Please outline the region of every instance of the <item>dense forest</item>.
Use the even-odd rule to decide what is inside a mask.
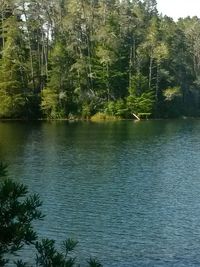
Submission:
[[[196,17],[180,18],[177,23],[168,17],[160,15],[157,10],[156,0],[35,0],[0,0],[0,118],[30,118],[66,118],[70,119],[81,118],[87,119],[99,113],[109,117],[133,118],[133,113],[142,116],[150,116],[156,118],[163,118],[183,116],[200,116],[200,19]]]

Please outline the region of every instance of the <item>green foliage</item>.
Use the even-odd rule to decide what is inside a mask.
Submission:
[[[42,215],[40,210],[41,202],[38,195],[28,195],[28,191],[27,187],[21,184],[12,181],[8,179],[0,181],[0,266],[4,266],[8,260],[4,260],[4,255],[8,254],[13,255],[19,250],[26,244],[28,245],[33,244],[33,242],[37,240],[37,234],[34,230],[32,225],[32,221],[35,220],[42,219]],[[5,166],[1,164],[1,174],[5,175]]]
[[[63,242],[63,249],[66,256],[67,256],[69,252],[72,252],[78,243],[78,242],[70,238],[68,239],[67,240]]]
[[[67,91],[68,87],[68,70],[69,66],[67,64],[68,54],[65,47],[62,42],[58,40],[55,44],[54,48],[51,54],[49,66],[50,67],[49,74],[49,78],[46,87],[42,91],[42,95],[41,108],[42,112],[45,116],[45,117],[54,119],[59,118],[65,117],[67,110],[68,101],[69,95],[68,97],[69,92]]]
[[[21,260],[19,260],[15,262],[16,267],[28,267],[28,265]]]
[[[178,97],[182,97],[182,95],[180,87],[172,87],[174,88],[169,88],[165,89],[163,93],[166,101],[171,101]]]
[[[106,106],[105,111],[106,114],[113,116],[121,117],[122,118],[126,118],[128,114],[127,113],[128,109],[127,109],[125,101],[122,99],[120,99],[116,101],[109,101]]]
[[[135,96],[131,95],[127,97],[127,105],[129,110],[131,114],[134,113],[138,114],[141,113],[152,113],[153,111],[155,101],[154,99],[154,95],[152,91],[147,92],[143,93],[139,96]]]
[[[119,120],[119,117],[114,116],[105,114],[106,113],[103,113],[99,112],[95,114],[91,117],[91,121],[97,122],[102,121],[112,121]]]
[[[55,90],[49,88],[45,88],[42,93],[42,98],[41,107],[42,111],[46,116],[47,118],[51,118],[53,119],[58,118],[58,114],[59,99],[58,92]]]
[[[15,95],[3,95],[3,92],[1,96],[0,94],[0,104],[1,102],[0,109],[0,117],[6,118],[10,118],[21,117],[23,113],[25,104],[25,99],[21,94]]]
[[[91,258],[88,263],[89,263],[89,266],[92,267],[103,267],[103,266],[97,259],[93,259]]]
[[[131,83],[129,89],[129,94],[133,96],[138,96],[142,94],[143,93],[148,90],[148,81],[147,77],[144,76],[140,73],[138,73],[131,78]]]
[[[135,114],[144,113],[152,113],[154,108],[155,102],[155,98],[154,93],[153,91],[148,89],[148,79],[140,73],[134,75],[131,80],[131,85],[129,88],[129,96],[126,98],[126,102],[127,108],[130,114],[135,113]]]
[[[36,118],[42,116],[49,119],[66,118],[72,116],[87,119],[100,111],[112,116],[128,117],[131,110],[137,112],[147,110],[157,117],[166,117],[171,113],[170,109],[174,110],[173,104],[165,101],[173,95],[165,88],[173,88],[178,86],[183,99],[182,103],[175,97],[174,101],[181,105],[179,112],[185,115],[199,114],[200,99],[199,95],[200,83],[200,33],[200,21],[197,17],[181,19],[177,22],[166,16],[164,17],[158,14],[155,0],[121,1],[84,1],[64,0],[59,3],[53,0],[50,5],[47,0],[34,0],[28,4],[23,1],[12,0],[1,5],[0,14],[0,117],[7,118]],[[153,91],[154,99],[148,91]]]
[[[91,115],[91,108],[89,104],[87,103],[86,103],[82,105],[82,117],[86,119],[88,119]]]
[[[11,17],[5,21],[5,27],[6,31],[4,49],[2,53],[2,57],[0,60],[0,117],[17,117],[21,116],[24,110],[25,102],[25,89],[26,84],[25,83],[24,62],[22,62],[23,58],[23,51],[20,46],[19,42],[20,38],[20,29],[16,26],[19,26],[15,18]]]
[[[18,183],[6,178],[7,172],[7,166],[0,161],[0,236],[0,266],[4,267],[9,261],[10,256],[17,256],[17,252],[21,250],[25,244],[34,246],[37,252],[35,262],[35,266],[48,267],[70,267],[81,266],[76,264],[76,258],[70,255],[74,250],[78,243],[78,242],[71,239],[68,239],[63,242],[61,252],[57,250],[54,240],[46,239],[38,240],[38,236],[32,225],[33,221],[37,220],[41,220],[43,216],[40,209],[42,203],[41,202],[38,195],[29,193],[28,189],[25,185]],[[102,266],[96,259],[90,259],[88,263],[90,267],[100,267]],[[20,267],[29,267],[28,263],[22,262],[24,261],[20,259],[14,262],[15,266]]]
[[[0,180],[2,177],[6,177],[7,173],[7,168],[8,166],[2,162],[0,162]]]
[[[54,240],[44,239],[40,242],[36,242],[37,255],[36,258],[36,266],[40,266],[47,267],[51,266],[52,267],[62,267],[64,266],[69,267],[73,267],[75,264],[75,258],[68,257],[68,252],[73,250],[70,245],[72,243],[71,239],[69,242],[68,240],[64,243],[66,243],[65,252],[63,253],[58,252],[56,248],[55,247],[55,242]],[[73,249],[76,245],[76,242],[73,243]]]

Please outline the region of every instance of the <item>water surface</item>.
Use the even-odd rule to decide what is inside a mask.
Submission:
[[[95,256],[99,258],[105,267],[184,266],[200,266],[200,120],[175,120],[173,121],[148,121],[135,123],[131,121],[100,123],[37,122],[33,123],[17,122],[0,123],[0,158],[10,164],[9,172],[11,177],[28,185],[30,191],[39,193],[43,202],[43,211],[46,215],[44,221],[36,224],[40,236],[53,238],[59,243],[67,237],[72,237],[80,241],[76,251],[80,259],[86,259],[90,256]]]

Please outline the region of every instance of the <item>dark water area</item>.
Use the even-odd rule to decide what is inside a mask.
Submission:
[[[46,216],[44,220],[35,224],[41,237],[47,237],[55,239],[59,245],[67,236],[79,240],[79,244],[76,251],[79,259],[87,260],[91,256],[98,257],[105,267],[112,267],[179,266],[200,266],[200,120],[184,120],[164,121],[147,121],[135,123],[130,121],[100,123],[82,122],[77,123],[61,122],[0,122],[0,158],[8,163],[10,177],[27,185],[31,192],[39,193],[43,202],[43,211]]]

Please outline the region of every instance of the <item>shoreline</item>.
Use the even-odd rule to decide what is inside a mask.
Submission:
[[[34,119],[12,118],[8,118],[0,119],[0,122],[38,122],[42,121],[47,122],[58,121],[77,122],[111,122],[128,121],[132,121],[136,122],[143,121],[149,121],[168,120],[177,120],[200,119],[200,117],[181,116],[183,117],[169,118],[158,118],[142,119],[138,120],[132,119],[101,119],[97,120],[87,119],[69,119],[65,118],[57,119],[48,119],[44,118]]]

